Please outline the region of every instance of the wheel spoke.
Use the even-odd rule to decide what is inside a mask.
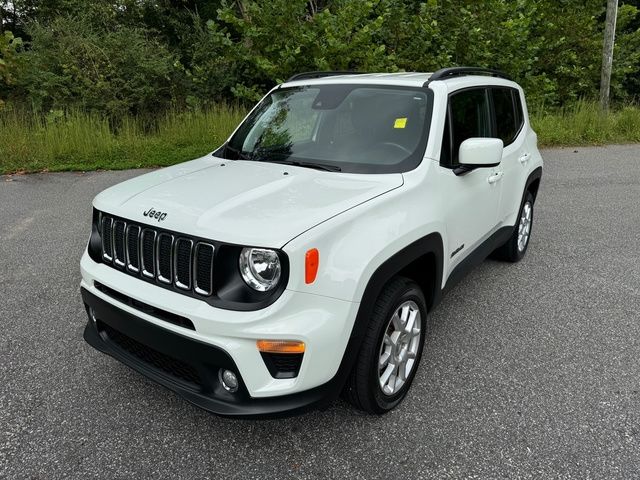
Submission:
[[[409,333],[411,333],[413,329],[419,311],[415,310],[411,310],[409,314],[409,316],[404,329],[404,332]]]
[[[381,376],[380,377],[380,385],[384,388],[385,385],[387,385],[394,372],[395,371],[397,366],[395,364],[389,363],[391,364],[388,364],[385,370]]]
[[[395,330],[401,331],[402,329],[402,323],[403,323],[400,317],[397,311],[392,318],[391,322]]]
[[[379,361],[379,368],[381,369],[385,367],[389,362],[389,360],[391,356],[391,350],[390,348],[382,354]]]
[[[395,393],[396,381],[396,377],[395,375],[391,375],[383,389],[387,395],[391,395],[391,394]]]
[[[404,362],[399,365],[398,374],[399,379],[403,381],[403,382],[406,381],[407,376],[406,375],[406,363]]]
[[[405,305],[405,306],[401,308],[401,316],[402,324],[405,325],[409,317],[409,315],[411,311],[411,309],[409,305]]]

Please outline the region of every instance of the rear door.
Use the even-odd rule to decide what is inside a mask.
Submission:
[[[452,268],[470,253],[495,230],[498,220],[498,210],[500,199],[500,182],[494,180],[500,177],[500,166],[493,168],[479,168],[460,175],[454,173],[455,167],[459,165],[458,156],[460,144],[468,138],[493,137],[493,123],[491,113],[490,89],[483,87],[462,90],[449,95],[447,119],[445,125],[440,163],[438,170],[440,184],[446,194],[448,255],[450,259],[450,268]]]
[[[527,165],[530,155],[526,147],[526,139],[523,110],[519,91],[513,88],[505,87],[490,87],[491,92],[495,129],[495,136],[503,140],[504,147],[501,168],[503,172],[498,220],[500,225],[513,225],[513,219],[519,209],[527,173]]]

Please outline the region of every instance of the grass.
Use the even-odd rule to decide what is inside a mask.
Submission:
[[[224,105],[219,105],[205,111],[182,113],[170,112],[157,119],[153,128],[145,127],[144,122],[135,118],[125,118],[114,132],[108,121],[98,116],[78,111],[71,111],[52,118],[52,114],[45,117],[10,109],[0,112],[0,173],[47,171],[81,171],[101,169],[120,169],[171,165],[206,154],[221,144],[244,116],[245,112],[242,108]]]
[[[611,110],[608,114],[604,114],[600,109],[597,103],[581,101],[569,107],[549,112],[542,109],[535,110],[531,115],[531,123],[538,136],[540,146],[577,146],[640,142],[640,106],[630,105]]]
[[[115,131],[104,118],[79,111],[71,111],[64,114],[35,115],[8,108],[0,112],[0,174],[18,172],[117,169],[171,165],[203,155],[220,145],[246,113],[242,107],[219,105],[207,110],[186,113],[170,112],[158,119],[150,130],[140,119],[126,117]],[[581,102],[560,110],[546,111],[540,108],[530,115],[541,146],[569,146],[640,142],[640,106],[627,106],[613,110],[608,114],[603,114],[595,103]]]

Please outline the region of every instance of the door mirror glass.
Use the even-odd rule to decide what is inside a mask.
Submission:
[[[459,164],[470,167],[492,167],[497,166],[501,162],[503,150],[503,140],[494,138],[470,138],[462,142],[459,149]]]

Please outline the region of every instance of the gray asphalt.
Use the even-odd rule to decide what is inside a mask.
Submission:
[[[513,265],[487,260],[454,289],[432,315],[422,362],[410,395],[398,409],[382,417],[365,416],[339,401],[326,411],[275,421],[237,421],[212,416],[85,344],[81,335],[86,320],[79,294],[79,259],[88,236],[91,198],[103,188],[136,175],[142,171],[50,174],[0,177],[0,478],[15,478],[533,478],[639,478],[640,469],[640,146],[614,146],[605,148],[544,150],[546,164],[529,252],[523,262]]]

